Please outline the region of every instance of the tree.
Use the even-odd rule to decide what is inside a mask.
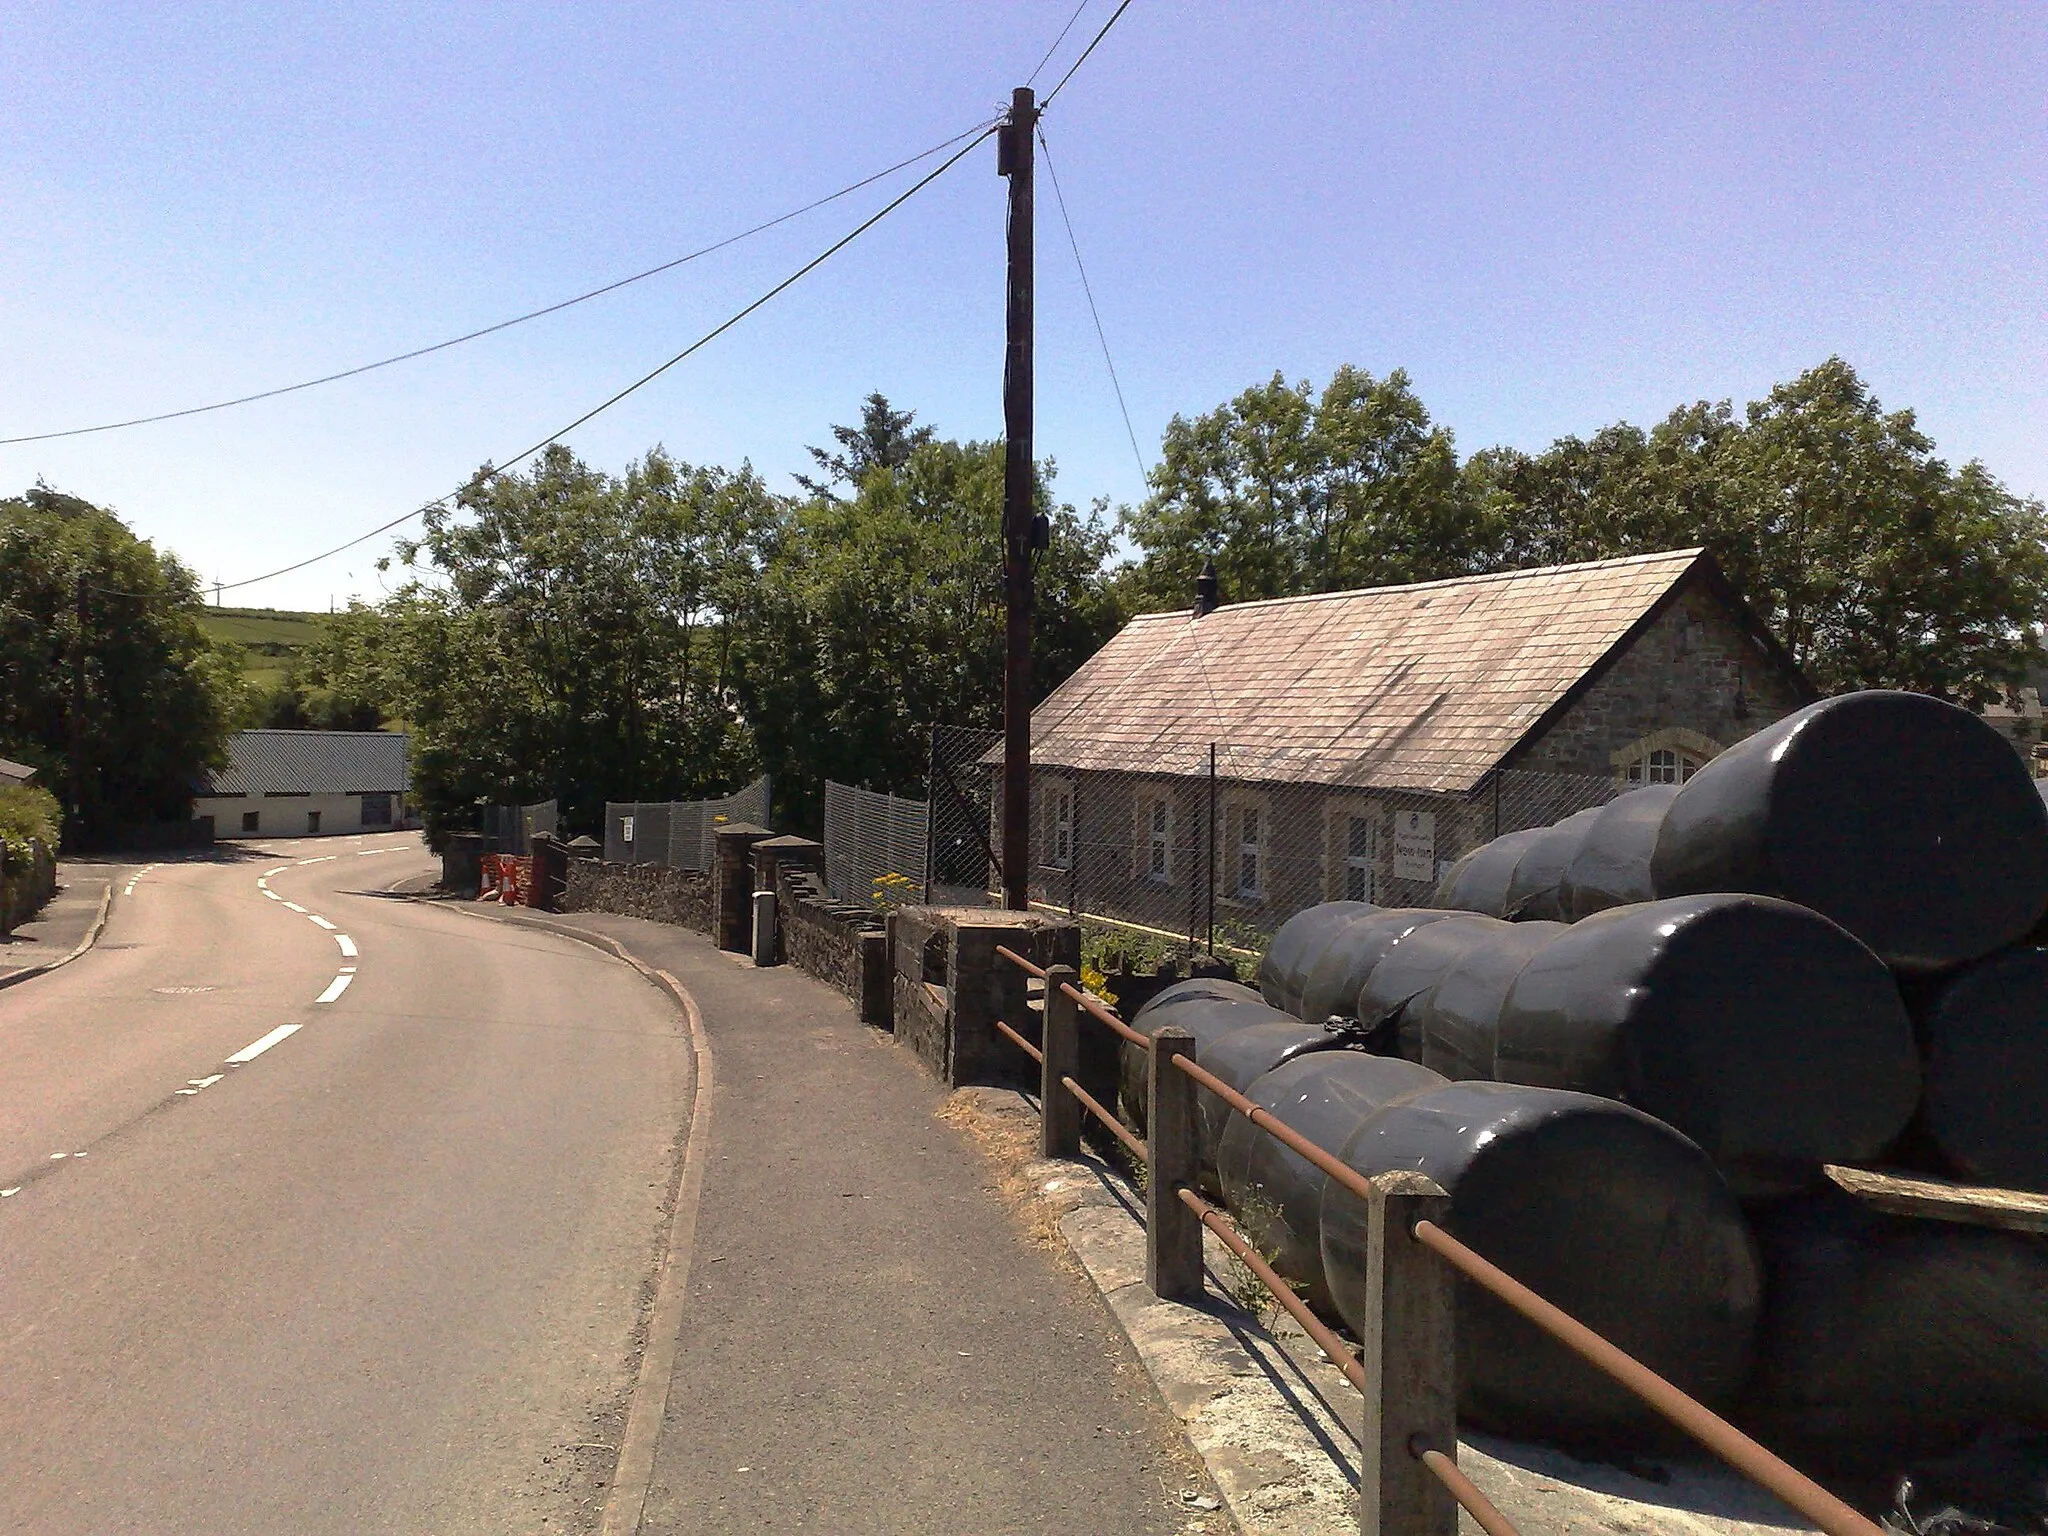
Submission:
[[[1148,607],[1185,605],[1204,559],[1214,556],[1225,595],[1236,600],[1437,578],[1482,569],[1493,557],[1495,539],[1461,481],[1451,433],[1433,424],[1402,369],[1380,379],[1349,365],[1339,368],[1318,398],[1307,381],[1290,386],[1280,374],[1193,421],[1176,416],[1168,426],[1149,499],[1123,522],[1144,558],[1124,579],[1134,601]]]
[[[21,497],[0,499],[0,746],[41,769],[88,845],[105,844],[123,823],[188,816],[196,780],[206,768],[225,763],[228,736],[244,702],[238,654],[209,640],[200,621],[203,606],[193,573],[134,534],[111,512],[38,484]],[[80,804],[71,804],[69,763],[74,662],[83,650],[85,702]],[[80,579],[86,584],[82,625],[76,598]]]
[[[885,396],[877,391],[865,398],[859,427],[835,426],[830,430],[843,451],[836,453],[814,446],[807,449],[825,475],[823,481],[798,474],[795,479],[813,499],[838,500],[835,487],[845,485],[857,488],[872,470],[902,470],[916,449],[934,440],[931,426],[912,428],[915,412],[893,410]]]
[[[768,544],[759,602],[748,614],[738,692],[787,820],[814,827],[824,779],[913,794],[924,794],[930,723],[992,725],[1001,719],[1003,614],[1000,534],[1004,452],[1000,442],[919,442],[900,466],[871,465],[851,499],[819,496],[793,509]],[[1106,639],[1117,619],[1100,574],[1111,544],[1100,506],[1087,514],[1051,503],[1047,465],[1041,469],[1037,503],[1051,521],[1051,545],[1037,557],[1033,662],[1035,687],[1041,698]]]
[[[401,557],[421,573],[384,605],[338,616],[331,643],[316,659],[318,682],[376,699],[414,730],[414,780],[431,836],[466,822],[478,804],[557,798],[572,825],[595,826],[606,799],[692,797],[726,790],[753,768],[754,750],[731,693],[732,625],[757,577],[757,543],[781,507],[752,472],[691,467],[656,449],[617,478],[594,469],[556,445],[527,472],[476,477],[451,509],[430,510],[421,538],[401,546]]]

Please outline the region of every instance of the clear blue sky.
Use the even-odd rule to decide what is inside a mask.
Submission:
[[[1321,382],[1338,363],[1405,369],[1465,452],[1501,441],[1529,448],[1700,398],[1749,399],[1834,352],[1855,363],[1888,406],[1913,406],[1949,458],[1980,458],[2019,492],[2048,495],[2048,6],[2028,5],[1325,6],[1137,0],[1045,122],[1144,451],[1173,414],[1202,411],[1276,370]],[[173,408],[363,362],[569,295],[775,215],[995,113],[1068,18],[1072,0],[916,4],[157,6],[14,3],[0,35],[0,437]],[[81,439],[0,448],[0,492],[48,482],[116,509],[211,580],[255,575],[397,515],[559,426],[701,333],[880,205],[900,179],[634,289],[420,363],[233,412]],[[614,468],[658,441],[690,461],[752,462],[779,487],[874,388],[951,436],[1000,432],[1002,187],[987,146],[791,293],[569,440],[586,459]],[[1143,494],[1044,177],[1040,176],[1039,441],[1068,500]],[[243,603],[306,607],[379,591],[373,547],[240,594]],[[1049,85],[1114,4],[1095,0],[1039,84]]]

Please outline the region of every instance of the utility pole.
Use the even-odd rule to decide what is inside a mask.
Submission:
[[[1038,111],[1032,89],[1017,87],[1008,119],[998,135],[998,172],[1009,179],[1005,372],[1004,376],[1005,470],[1003,521],[1005,617],[1004,716],[1004,763],[1002,805],[1002,866],[1005,908],[1027,910],[1030,866],[1030,654],[1032,611],[1032,552],[1040,537],[1036,522],[1033,446],[1034,390],[1034,268],[1033,201],[1034,140]]]
[[[88,634],[87,577],[82,571],[75,580],[75,636],[73,646],[68,771],[71,806],[70,850],[75,853],[82,844],[84,836],[83,798],[86,683],[86,655]]]

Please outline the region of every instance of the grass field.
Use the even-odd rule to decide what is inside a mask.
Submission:
[[[244,646],[246,654],[245,674],[252,683],[267,687],[281,681],[301,652],[323,637],[326,615],[316,613],[229,607],[205,609],[204,623],[212,636]]]

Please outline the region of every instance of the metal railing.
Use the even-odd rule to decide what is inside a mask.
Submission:
[[[1041,1152],[1046,1157],[1074,1158],[1080,1152],[1080,1112],[1085,1109],[1146,1165],[1147,1284],[1161,1299],[1194,1303],[1204,1295],[1202,1233],[1209,1230],[1252,1271],[1364,1398],[1359,1525],[1374,1536],[1452,1536],[1456,1502],[1491,1536],[1517,1536],[1513,1525],[1456,1466],[1454,1287],[1459,1277],[1477,1285],[1624,1387],[1686,1434],[1832,1536],[1885,1536],[1882,1528],[1635,1358],[1509,1275],[1443,1229],[1450,1197],[1419,1173],[1364,1176],[1195,1062],[1193,1036],[1170,1025],[1149,1037],[1121,1020],[1106,1004],[1081,989],[1072,967],[1042,968],[1004,945],[996,954],[1045,984],[1041,1047],[1001,1020],[996,1027],[1041,1066]],[[1362,1349],[1354,1349],[1323,1323],[1246,1237],[1229,1214],[1201,1196],[1195,1127],[1203,1090],[1367,1202],[1368,1319]],[[1079,1020],[1084,1014],[1147,1054],[1148,1136],[1142,1140],[1073,1080],[1079,1061]]]

